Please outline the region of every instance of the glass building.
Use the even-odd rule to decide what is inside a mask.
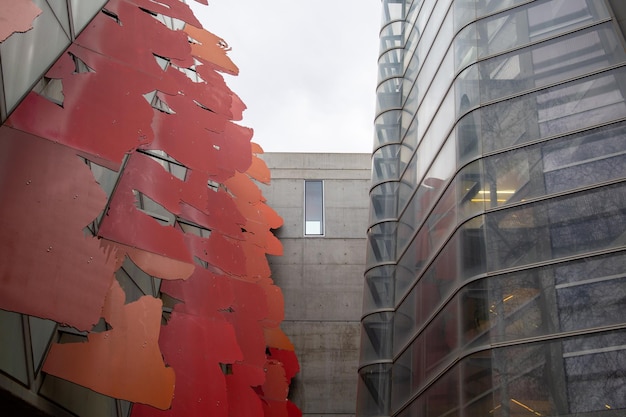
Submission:
[[[473,417],[572,416],[623,416],[626,411],[626,55],[622,28],[626,5],[619,1],[589,0],[383,0],[371,197],[357,410],[359,416]]]

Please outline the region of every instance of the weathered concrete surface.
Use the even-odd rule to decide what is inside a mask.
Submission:
[[[269,153],[262,155],[272,173],[272,185],[261,187],[269,205],[283,217],[286,224],[276,232],[284,247],[284,256],[269,258],[274,281],[282,288],[285,301],[285,320],[282,327],[293,343],[300,361],[301,371],[292,384],[290,398],[300,407],[305,417],[354,417],[355,410],[365,249],[368,218],[371,155],[367,154],[313,154]],[[325,237],[305,237],[303,225],[304,209],[304,179],[320,179],[324,181],[325,219]]]

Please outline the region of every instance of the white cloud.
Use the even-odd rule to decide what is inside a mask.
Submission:
[[[268,152],[370,152],[372,146],[378,47],[380,0],[270,0],[261,2],[257,0],[212,0],[209,7],[192,5],[198,17],[206,29],[225,39],[233,49],[229,54],[241,71],[238,77],[227,77],[227,83],[243,100],[247,106],[242,124],[254,128],[256,141]]]

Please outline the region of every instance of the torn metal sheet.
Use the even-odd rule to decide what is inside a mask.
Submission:
[[[89,169],[73,150],[4,126],[0,130],[0,181],[5,198],[0,201],[0,297],[0,308],[49,319],[83,330],[89,330],[99,319],[104,299],[112,280],[115,267],[115,254],[102,249],[97,239],[85,235],[83,229],[93,221],[106,205],[106,196],[94,179]]]
[[[0,2],[0,43],[16,32],[22,33],[32,29],[33,20],[42,13],[42,10],[37,7],[31,0],[13,0]]]
[[[166,409],[170,407],[174,391],[175,379],[174,370],[164,365],[158,345],[162,305],[161,301],[149,296],[145,296],[130,304],[124,304],[124,292],[118,282],[114,280],[106,300],[103,312],[104,318],[111,328],[101,333],[89,333],[87,343],[52,344],[43,368],[45,372],[76,383],[112,397],[124,399],[128,401],[149,404],[160,409]]]

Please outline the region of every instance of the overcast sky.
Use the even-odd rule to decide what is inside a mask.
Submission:
[[[209,0],[209,7],[191,2],[197,16],[207,30],[223,38],[232,49],[228,54],[241,71],[238,77],[225,76],[229,87],[239,95],[247,106],[242,124],[255,130],[253,141],[260,144],[266,152],[371,152],[372,146],[380,14],[380,0]]]

